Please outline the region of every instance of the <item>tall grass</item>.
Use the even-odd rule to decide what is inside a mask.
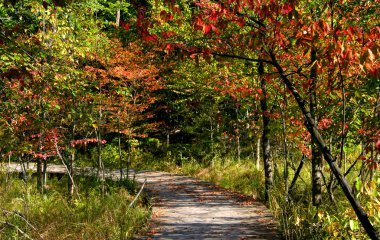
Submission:
[[[66,189],[67,179],[64,178],[60,180],[55,179],[49,180],[49,188],[45,194],[37,193],[34,179],[30,179],[27,184],[14,176],[6,180],[4,175],[0,177],[0,203],[1,209],[0,222],[0,239],[39,239],[131,239],[139,232],[143,230],[150,215],[150,211],[149,206],[145,203],[143,198],[139,199],[136,205],[130,208],[128,206],[134,197],[132,189],[127,189],[114,182],[110,181],[106,182],[106,192],[102,192],[99,182],[94,178],[84,177],[76,179],[79,194],[73,200],[69,201],[66,195]]]

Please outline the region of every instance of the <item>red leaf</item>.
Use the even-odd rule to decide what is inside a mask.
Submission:
[[[204,25],[203,26],[203,32],[205,35],[208,34],[211,30],[212,29],[211,25],[207,24],[206,24]]]
[[[198,26],[202,26],[203,25],[203,21],[201,17],[197,16],[196,15],[197,24]]]
[[[293,7],[291,5],[287,4],[285,4],[282,9],[282,13],[286,15],[290,13],[293,9]]]
[[[322,118],[318,124],[318,128],[321,129],[325,129],[329,128],[329,127],[332,123],[332,119],[330,119],[324,118],[323,120]]]
[[[209,18],[210,21],[214,21],[218,20],[219,17],[217,12],[214,10],[213,10]]]
[[[166,50],[168,53],[169,55],[171,53],[174,48],[174,45],[172,44],[167,44],[166,46]]]
[[[212,24],[210,24],[210,25],[212,29],[215,33],[215,34],[220,35],[220,31]]]
[[[147,42],[156,42],[157,40],[157,36],[155,35],[147,35],[142,38]]]
[[[242,28],[245,26],[245,22],[244,18],[238,18],[234,21]]]
[[[161,32],[161,35],[166,39],[172,37],[176,35],[176,33],[172,31],[163,32],[165,31]]]
[[[121,27],[125,29],[127,32],[130,28],[130,24],[128,24],[121,20],[121,24],[120,22]]]

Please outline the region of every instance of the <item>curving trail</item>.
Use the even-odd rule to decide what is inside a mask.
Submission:
[[[274,239],[280,239],[273,217],[265,206],[261,203],[238,194],[229,192],[210,183],[192,178],[163,172],[151,171],[141,171],[136,173],[136,179],[141,182],[146,178],[147,182],[146,188],[154,198],[153,207],[153,227],[149,236],[140,239]]]
[[[157,171],[131,171],[130,175],[134,175],[137,181],[141,183],[148,179],[144,189],[153,197],[153,214],[149,232],[144,236],[140,236],[139,239],[179,239],[183,240],[192,239],[274,239],[281,239],[272,216],[268,209],[261,203],[242,195],[230,192],[224,189],[207,182],[188,177]],[[65,167],[58,165],[52,165],[48,167],[48,172],[62,173],[65,172]],[[108,171],[105,177],[117,180],[119,176],[119,171]],[[77,169],[77,174],[81,174],[90,175],[94,174],[93,169]],[[11,164],[7,171],[17,172],[22,170],[18,164]],[[29,166],[30,169],[35,170],[35,166]]]

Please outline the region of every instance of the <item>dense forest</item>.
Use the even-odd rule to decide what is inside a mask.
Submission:
[[[72,239],[119,239],[130,238],[149,221],[149,208],[143,198],[124,216],[127,203],[113,211],[114,217],[109,217],[116,202],[131,201],[137,188],[129,175],[129,169],[157,169],[196,176],[247,195],[254,195],[271,209],[285,239],[378,239],[380,226],[380,72],[380,2],[376,0],[361,1],[351,0],[276,1],[270,0],[164,0],[109,0],[2,0],[0,6],[0,161],[4,163],[36,164],[36,174],[25,171],[19,176],[11,176],[2,171],[0,175],[0,238],[9,239],[39,238],[43,228],[60,229],[60,224],[50,224],[55,217],[61,221],[87,221],[84,229],[56,230],[45,239],[59,239],[70,231],[78,233]],[[65,182],[46,178],[47,164],[63,164],[66,168]],[[74,176],[76,167],[93,167],[97,170],[95,179]],[[105,179],[106,169],[120,169],[120,184]],[[30,222],[36,222],[39,232],[30,226]],[[81,216],[82,211],[91,212],[92,216]],[[99,227],[101,222],[115,227]],[[94,221],[100,214],[109,215]],[[105,235],[96,235],[96,229]]]

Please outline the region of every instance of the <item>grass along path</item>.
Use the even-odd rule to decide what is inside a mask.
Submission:
[[[207,182],[188,177],[157,171],[140,171],[136,172],[132,171],[130,175],[134,175],[137,181],[141,183],[148,179],[145,188],[153,198],[153,209],[152,220],[150,230],[145,236],[141,236],[140,239],[280,239],[273,217],[266,207],[261,203],[245,196],[235,193],[230,192]],[[119,175],[119,171],[107,171],[106,177],[117,180]],[[63,166],[55,165],[48,168],[49,172],[66,171]],[[20,171],[19,165],[13,163],[8,170],[15,171]],[[91,169],[87,169],[87,173],[91,173]]]

